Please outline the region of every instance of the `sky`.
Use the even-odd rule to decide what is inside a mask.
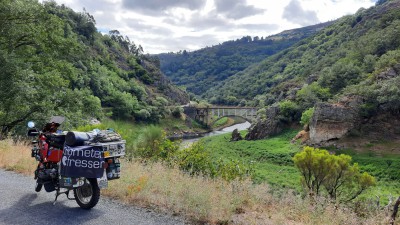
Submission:
[[[137,45],[141,45],[146,53],[153,54],[171,52],[177,52],[181,50],[193,51],[206,47],[210,47],[231,40],[235,40],[244,36],[255,36],[264,37],[281,32],[285,30],[297,28],[337,19],[345,15],[353,14],[362,7],[368,8],[374,5],[377,0],[54,0],[59,4],[64,4],[77,12],[81,12],[85,9],[89,13],[94,16],[98,30],[104,34],[111,30],[118,30],[122,35],[126,36]]]

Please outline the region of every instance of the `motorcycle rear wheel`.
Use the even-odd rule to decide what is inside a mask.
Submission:
[[[81,208],[86,209],[90,209],[94,207],[98,202],[100,197],[100,190],[98,186],[97,179],[93,178],[87,178],[85,181],[84,185],[75,189],[74,190],[74,196],[77,203]]]

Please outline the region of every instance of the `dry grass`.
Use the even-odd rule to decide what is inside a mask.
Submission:
[[[160,164],[145,165],[141,163],[122,161],[122,177],[118,180],[109,181],[109,189],[102,190],[102,194],[129,204],[134,204],[180,215],[198,223],[219,224],[313,224],[358,224],[388,224],[387,217],[383,211],[362,210],[363,216],[344,206],[337,207],[333,204],[323,200],[311,201],[304,199],[289,192],[280,197],[271,195],[267,185],[254,185],[249,181],[239,181],[227,182],[222,180],[205,178],[200,176],[193,177],[183,173],[175,168],[170,168]],[[35,160],[30,157],[30,148],[22,143],[14,144],[11,140],[0,141],[0,167],[31,175],[36,165]]]
[[[10,170],[14,171],[28,175],[33,175],[34,170],[36,169],[37,163],[34,158],[31,157],[31,147],[21,142],[15,143],[10,139],[5,139],[7,140],[0,141],[0,167],[6,170]]]

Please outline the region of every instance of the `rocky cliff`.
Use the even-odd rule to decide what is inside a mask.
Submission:
[[[283,130],[284,126],[284,124],[280,121],[279,116],[279,108],[277,107],[270,107],[266,109],[266,119],[260,120],[255,123],[249,128],[249,132],[248,133],[245,137],[246,140],[257,140],[266,138],[279,133]]]
[[[353,129],[358,126],[359,122],[359,118],[358,107],[349,105],[341,104],[318,103],[315,107],[315,110],[310,123],[309,128],[310,129],[309,133],[310,141],[309,139],[310,144],[317,144],[328,143],[339,139],[343,137],[347,134]]]

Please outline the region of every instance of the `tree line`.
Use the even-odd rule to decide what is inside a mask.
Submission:
[[[160,71],[156,61],[152,56],[144,55],[142,46],[136,44],[127,37],[114,30],[105,35],[97,31],[96,22],[93,16],[86,12],[75,12],[64,5],[58,5],[54,1],[40,3],[36,0],[24,0],[20,1],[4,0],[0,6],[0,21],[1,25],[0,40],[0,132],[2,137],[21,129],[27,120],[43,121],[51,115],[63,115],[68,118],[66,127],[72,127],[86,123],[92,118],[101,118],[106,115],[114,118],[147,121],[157,121],[169,112],[166,106],[186,100],[186,94],[168,83]]]

